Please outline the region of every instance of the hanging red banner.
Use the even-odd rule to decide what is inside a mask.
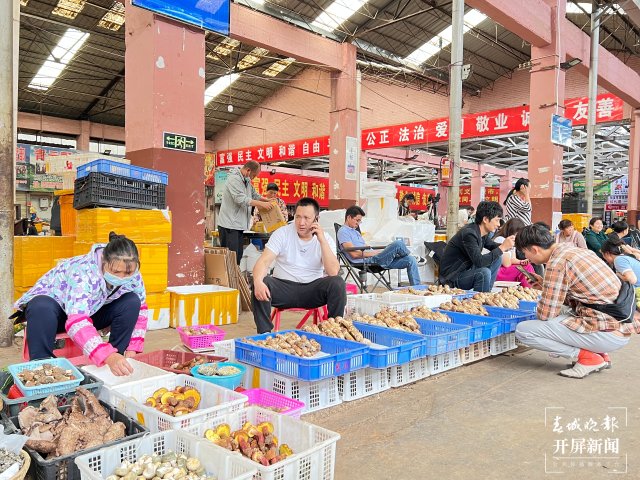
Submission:
[[[216,152],[216,163],[217,167],[236,166],[242,165],[251,160],[263,163],[297,159],[329,155],[329,135],[320,137],[297,140],[286,142],[269,144]]]
[[[401,185],[397,185],[397,192],[396,197],[399,201],[407,194],[412,193],[415,198],[415,202],[410,209],[413,210],[426,211],[428,203],[429,195],[435,195],[435,190],[431,189],[416,187],[405,186]]]
[[[471,186],[469,185],[463,185],[459,187],[459,205],[462,206],[470,206],[471,204]]]
[[[321,207],[325,208],[328,207],[329,201],[328,195],[329,191],[329,178],[306,176],[277,173],[273,175],[267,172],[261,172],[252,182],[253,186],[259,194],[265,195],[268,183],[275,183],[279,186],[278,196],[288,205],[295,204],[301,197],[310,197],[316,199]]]
[[[499,202],[500,200],[500,188],[498,187],[485,187],[485,193],[484,200],[487,201],[492,201]]]
[[[311,138],[216,152],[216,166],[221,167],[242,165],[248,161],[253,160],[263,163],[330,155],[329,136]],[[362,130],[361,149],[365,150],[449,141],[449,117]],[[464,115],[461,127],[463,139],[527,132],[529,128],[530,107],[526,105]],[[597,96],[596,103],[596,119],[598,123],[622,120],[624,103],[621,99],[611,93],[604,93]],[[588,113],[588,97],[567,99],[563,116],[572,120],[574,126],[586,125]]]
[[[448,141],[449,135],[449,118],[443,118],[364,130],[362,134],[362,146],[363,150]],[[462,132],[462,138],[473,138],[525,132],[529,130],[529,106],[521,106],[463,115],[461,128]],[[616,121],[623,119],[623,101],[614,95],[607,93],[598,95],[596,102],[596,122]],[[587,124],[588,106],[588,97],[566,100],[565,105],[564,117],[572,119],[574,126]]]

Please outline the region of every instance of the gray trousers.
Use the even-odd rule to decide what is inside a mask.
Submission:
[[[518,324],[515,333],[517,340],[530,347],[570,359],[576,359],[581,349],[597,353],[608,353],[624,347],[629,341],[629,337],[623,337],[610,332],[578,333],[561,323],[572,314],[567,313],[546,321],[536,320],[524,321]]]

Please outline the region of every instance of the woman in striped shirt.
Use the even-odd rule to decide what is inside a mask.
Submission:
[[[508,194],[504,202],[506,213],[504,219],[507,221],[514,218],[518,218],[522,220],[526,226],[532,224],[531,215],[532,209],[530,197],[530,181],[525,178],[520,178],[516,183],[514,188]]]

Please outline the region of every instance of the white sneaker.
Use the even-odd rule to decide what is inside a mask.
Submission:
[[[418,266],[422,266],[426,264],[427,263],[426,259],[420,256],[416,255],[411,255],[414,259],[415,257]]]
[[[560,371],[558,374],[565,377],[581,379],[592,373],[597,372],[604,368],[607,368],[607,362],[603,362],[595,365],[585,365],[580,363],[576,363],[572,368]]]

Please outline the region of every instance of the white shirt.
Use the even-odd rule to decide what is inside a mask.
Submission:
[[[300,283],[309,283],[324,276],[324,267],[322,261],[321,245],[315,236],[307,241],[300,239],[296,230],[295,224],[291,223],[276,230],[271,236],[266,247],[276,255],[276,259],[273,277]],[[332,252],[336,251],[335,241],[325,232],[324,234]]]

